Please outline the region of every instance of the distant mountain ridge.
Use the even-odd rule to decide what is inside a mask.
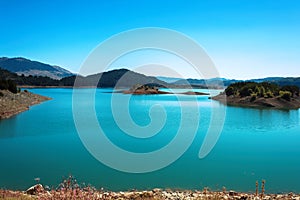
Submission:
[[[76,87],[90,87],[111,88],[115,87],[124,88],[129,88],[135,85],[139,84],[160,87],[168,87],[169,85],[168,83],[161,81],[154,77],[148,76],[141,74],[125,69],[119,69],[92,75],[86,76],[87,77],[82,76],[78,76],[74,75],[57,80],[47,77],[41,76],[21,76],[7,70],[0,68],[0,80],[12,80],[16,82],[20,86],[46,86],[69,87],[73,87],[76,79]]]
[[[65,69],[58,66],[54,66],[47,64],[42,63],[37,61],[33,61],[25,58],[20,57],[14,58],[1,57],[0,60],[0,68],[5,69],[11,72],[18,73],[16,74],[20,75],[24,74],[26,76],[32,75],[33,76],[45,76],[49,77],[53,79],[59,79],[70,76],[74,75],[73,73]]]
[[[300,87],[300,77],[268,77],[266,78],[255,79],[243,80],[230,79],[222,78],[200,79],[181,79],[172,83],[172,84],[179,85],[184,85],[182,86],[189,84],[195,86],[202,86],[206,85],[210,87],[222,87],[222,86],[226,87],[234,83],[240,82],[244,82],[248,81],[253,82],[259,82],[257,83],[264,82],[275,83],[281,86],[290,85],[295,85],[299,87]]]
[[[95,86],[95,82],[101,77],[96,87],[131,87],[137,84],[146,84],[159,87],[186,88],[191,86],[197,88],[223,88],[233,83],[245,81],[243,80],[239,80],[222,78],[200,79],[184,79],[180,78],[159,76],[157,77],[149,76],[125,69],[117,69],[84,77],[82,76],[78,76],[79,84],[82,86]],[[12,79],[19,85],[44,86],[73,86],[76,78],[76,75],[60,67],[29,60],[24,58],[10,58],[2,57],[0,60],[0,79]],[[300,77],[290,77],[286,78],[282,77],[266,77],[268,78],[252,79],[246,81],[261,82],[266,82],[275,83],[281,86],[288,85],[295,85],[300,87]]]

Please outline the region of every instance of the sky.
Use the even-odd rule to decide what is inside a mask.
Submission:
[[[29,0],[25,1],[13,0],[0,0],[0,56],[11,57],[21,57],[63,67],[73,72],[77,72],[93,50],[102,42],[114,35],[127,30],[146,27],[160,27],[175,30],[193,39],[203,48],[213,61],[221,77],[243,79],[283,76],[288,77],[300,77],[300,1],[296,0],[198,0],[193,1],[187,0],[127,0],[87,1]],[[147,64],[153,57],[153,62],[165,59],[173,70],[184,77],[199,78],[196,74],[184,67],[182,62],[176,60],[167,55],[156,52],[147,52]],[[145,62],[143,53],[123,58],[115,62],[113,68],[133,68]],[[167,74],[159,74],[159,70],[147,70],[148,75],[169,75]]]

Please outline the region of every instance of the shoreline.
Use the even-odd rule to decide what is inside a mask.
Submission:
[[[288,110],[296,110],[300,108],[300,97],[291,99],[291,101],[287,101],[278,97],[270,98],[266,98],[262,97],[255,100],[255,101],[251,102],[250,97],[245,97],[243,98],[239,97],[227,96],[224,94],[220,94],[218,95],[211,98],[211,99],[219,102],[225,105],[237,107],[251,108],[264,109]]]
[[[0,97],[0,120],[7,119],[12,117],[22,112],[29,110],[31,106],[36,105],[48,100],[51,100],[51,98],[32,93],[28,91],[22,91],[18,93],[15,94],[10,92],[6,90],[0,90],[3,96]]]
[[[112,191],[107,191],[102,188],[99,191],[92,187],[78,188],[74,188],[69,185],[67,187],[54,190],[47,190],[40,184],[36,184],[25,191],[11,190],[6,190],[0,189],[0,199],[4,199],[9,198],[33,200],[34,199],[103,199],[113,199],[128,200],[135,199],[140,200],[144,199],[153,200],[160,200],[167,199],[171,200],[186,199],[192,200],[211,199],[216,199],[214,200],[223,199],[251,199],[255,200],[266,199],[287,199],[300,200],[300,194],[291,193],[279,194],[269,194],[264,192],[264,189],[255,193],[239,192],[231,190],[226,192],[226,188],[223,188],[223,191],[210,191],[207,187],[202,190],[188,190],[164,189],[156,188],[148,190],[142,190],[120,191],[116,192]]]

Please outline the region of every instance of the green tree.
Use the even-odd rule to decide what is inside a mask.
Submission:
[[[225,92],[227,96],[231,96],[234,95],[235,91],[234,93],[234,88],[231,86],[230,86],[226,88],[225,91]]]

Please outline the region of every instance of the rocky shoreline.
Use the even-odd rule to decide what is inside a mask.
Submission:
[[[52,98],[42,96],[40,95],[34,94],[25,90],[15,94],[10,92],[11,91],[4,90],[0,90],[0,119],[6,119],[18,114],[29,109],[29,107],[33,105],[38,104],[44,101],[50,100]]]
[[[300,97],[295,97],[288,101],[279,97],[267,98],[262,97],[258,98],[253,101],[252,102],[251,97],[247,96],[247,97],[227,96],[223,93],[218,95],[214,97],[212,97],[212,99],[220,102],[227,105],[234,106],[246,107],[259,108],[281,109],[288,109],[286,110],[293,109],[299,109],[300,107]]]
[[[99,200],[111,200],[115,199],[122,200],[140,200],[144,199],[151,200],[162,200],[166,199],[171,200],[223,200],[231,199],[236,200],[260,200],[275,199],[282,200],[280,199],[300,200],[300,194],[289,193],[287,194],[266,194],[262,193],[258,194],[244,193],[232,191],[228,191],[224,190],[224,188],[222,192],[213,191],[209,191],[206,187],[202,191],[194,190],[165,190],[156,188],[151,190],[139,191],[136,190],[115,192],[111,191],[97,190],[90,187],[82,188],[63,188],[55,190],[46,190],[41,184],[37,184],[24,191],[0,190],[0,199],[31,200],[37,199],[42,200],[76,199]]]

